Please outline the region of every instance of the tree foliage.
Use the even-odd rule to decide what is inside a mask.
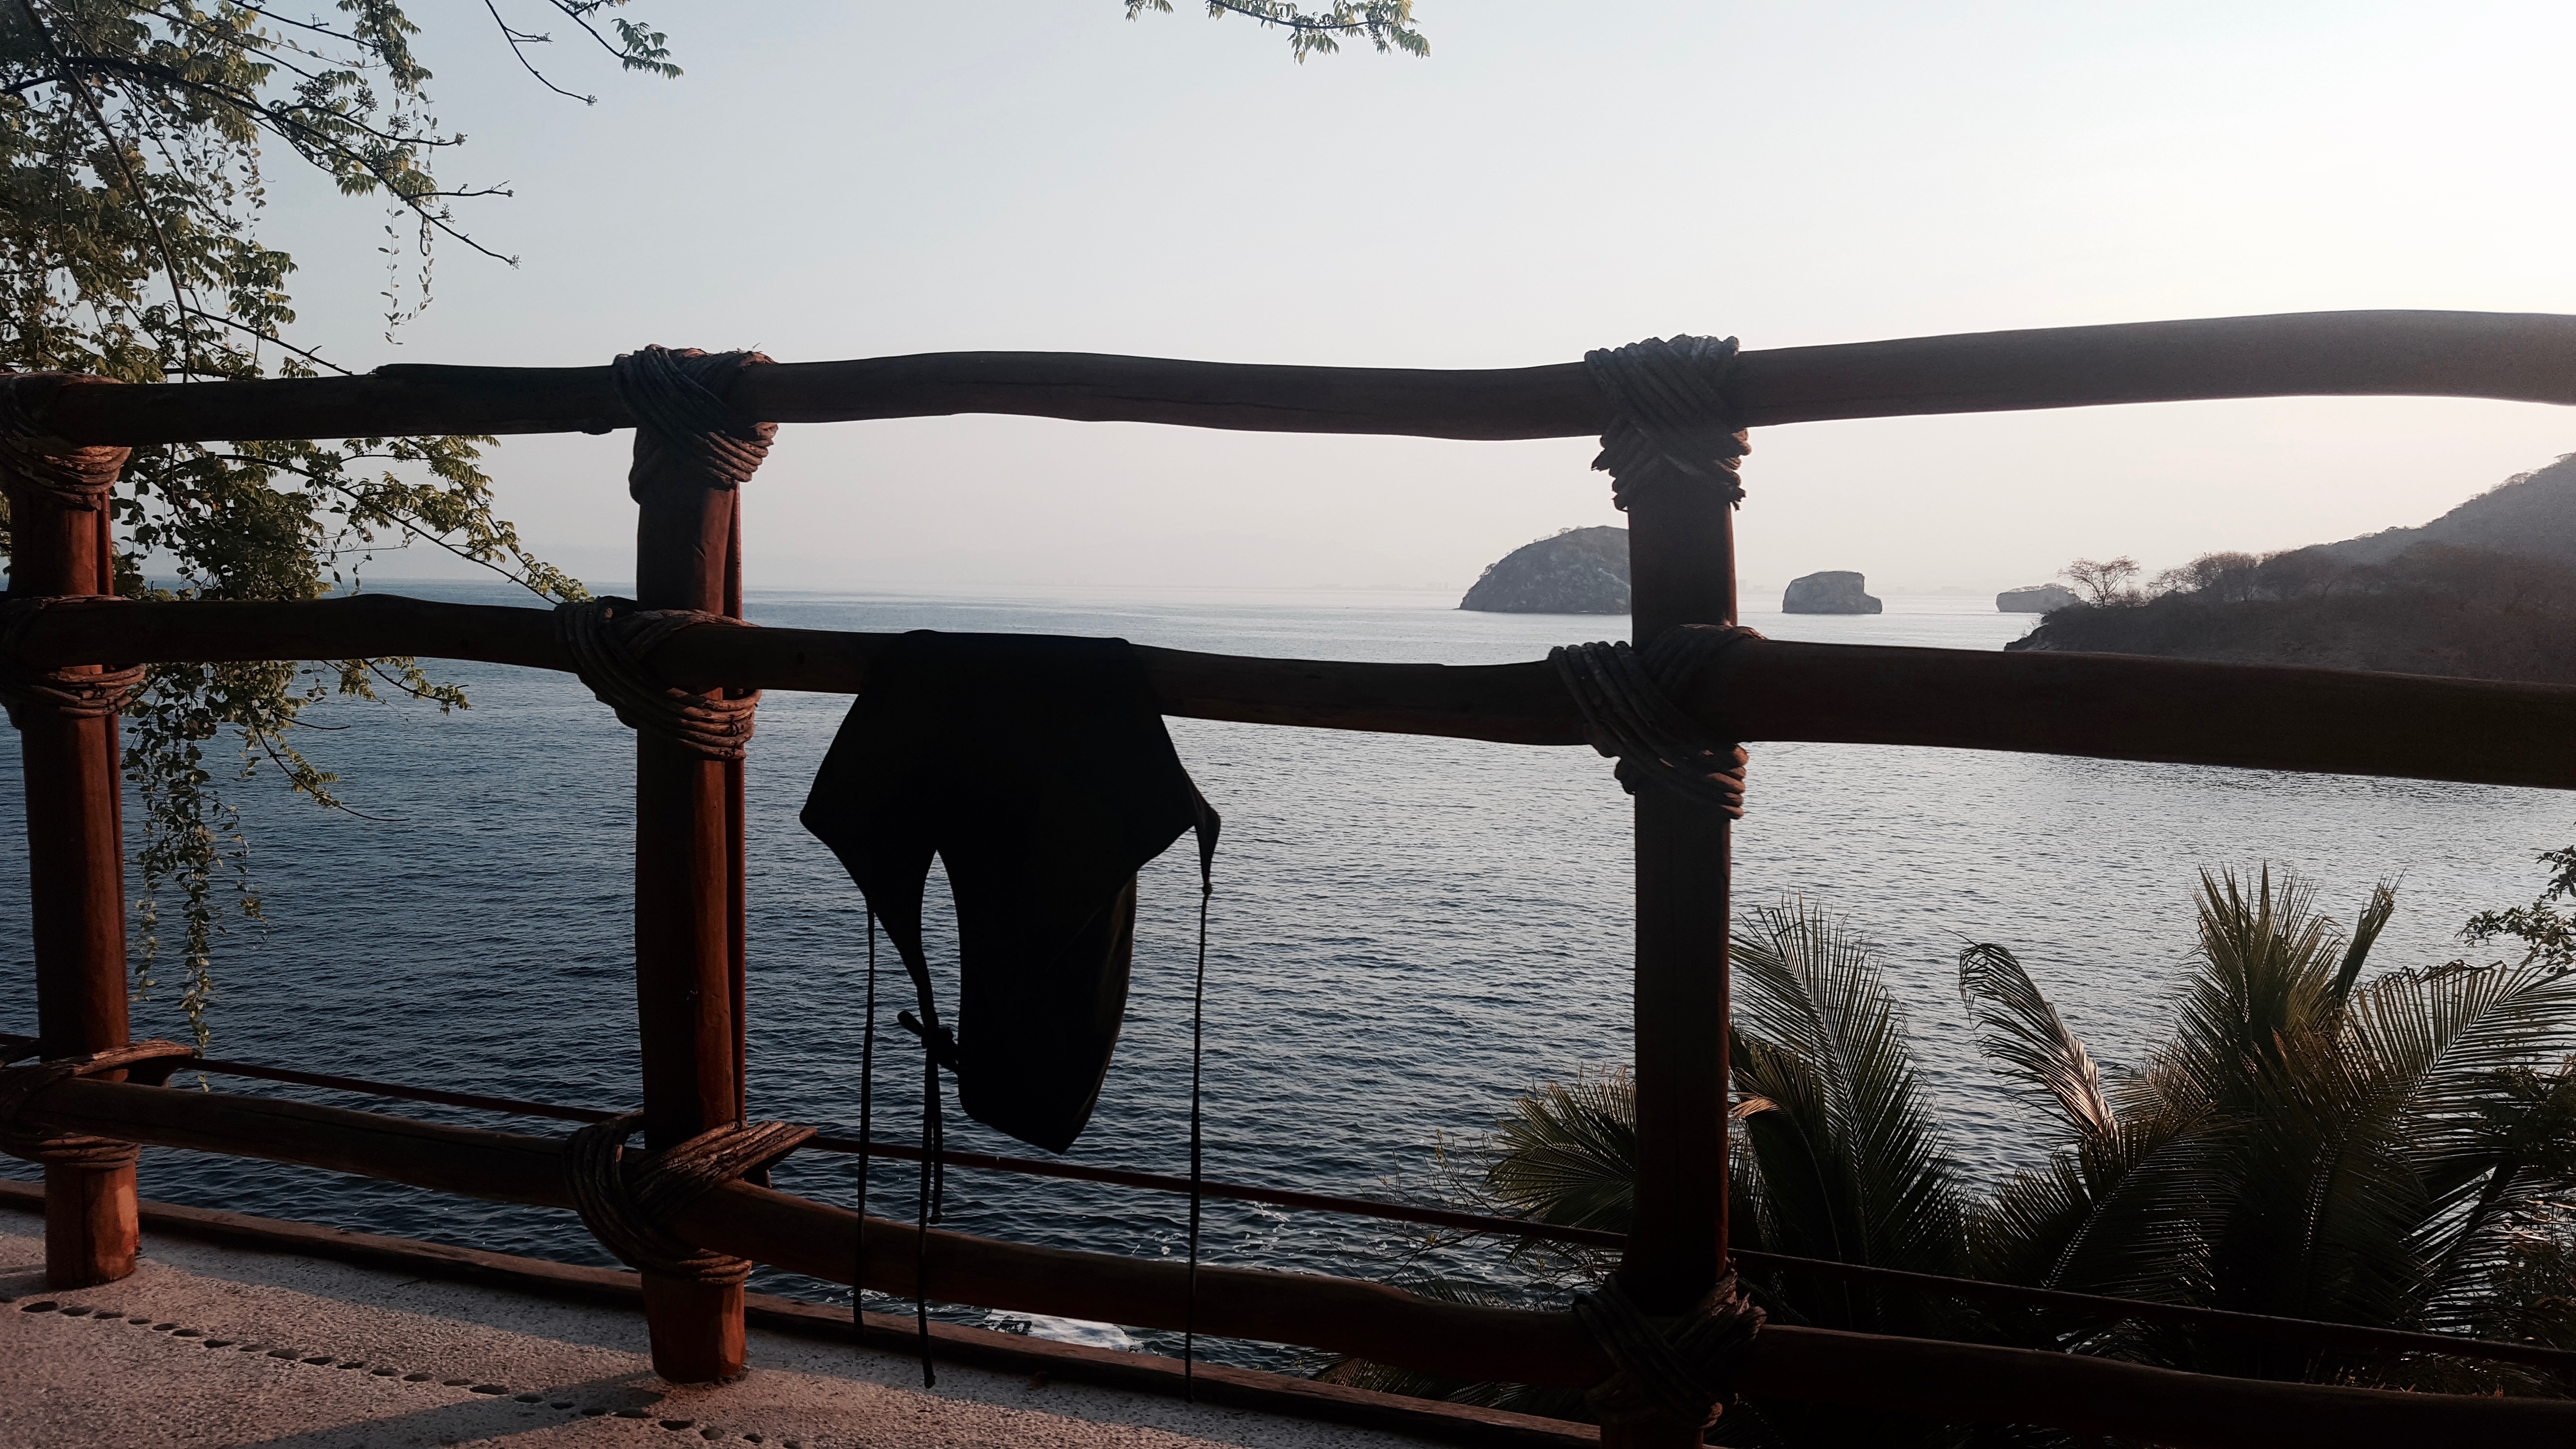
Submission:
[[[510,191],[446,179],[464,135],[439,121],[414,41],[421,29],[398,0],[346,0],[304,17],[244,0],[0,0],[0,367],[99,374],[128,382],[309,376],[346,370],[295,340],[294,258],[260,239],[274,166],[311,168],[347,198],[383,208],[381,326],[388,341],[431,300],[435,253],[444,244],[509,264],[469,228],[459,206]],[[131,597],[301,601],[356,584],[378,547],[435,547],[488,567],[552,601],[584,598],[581,583],[538,559],[495,511],[479,437],[374,438],[163,445],[137,449],[112,499],[119,592]],[[291,664],[159,665],[126,713],[124,766],[141,806],[138,991],[149,992],[172,955],[182,975],[180,1003],[204,1044],[214,948],[228,921],[258,920],[261,908],[228,786],[265,773],[327,808],[343,808],[334,777],[295,745],[305,709],[330,696],[407,698],[463,709],[466,696],[404,657]],[[628,73],[678,78],[665,33],[618,13],[627,0],[484,0],[482,9],[518,63],[550,91],[591,104],[534,62],[552,34],[527,27],[533,14],[563,25],[573,45]],[[1297,60],[1353,37],[1417,55],[1428,51],[1405,2],[1338,3],[1313,15],[1278,0],[1212,6],[1287,31]],[[6,502],[0,500],[0,555],[10,548]]]
[[[2060,575],[2071,581],[2097,606],[2117,603],[2130,596],[2129,582],[2140,572],[2140,565],[2130,557],[2123,556],[2105,561],[2078,558],[2060,570]]]
[[[1983,942],[1960,952],[1958,983],[1980,1051],[2043,1124],[2046,1160],[1991,1183],[1972,1173],[1919,1081],[1905,1021],[1873,948],[1823,912],[1794,903],[1750,912],[1736,935],[1732,1240],[1738,1248],[2162,1302],[2576,1347],[2576,968],[2554,954],[2549,927],[2507,925],[2576,892],[2576,848],[2543,856],[2559,872],[2535,907],[2476,917],[2471,934],[2530,941],[2524,960],[2369,972],[2369,957],[2397,902],[2383,884],[2345,926],[2318,913],[2311,886],[2292,875],[2203,873],[2196,902],[2199,940],[2170,1006],[2171,1033],[2130,1070],[2105,1070],[2008,948]],[[2476,1360],[2355,1354],[2272,1340],[1980,1305],[1788,1274],[1753,1274],[1750,1285],[1775,1319],[1836,1328],[2001,1342],[2216,1373],[2447,1391],[2565,1394],[2567,1387],[2533,1371]],[[1483,1211],[1619,1232],[1631,1226],[1636,1158],[1634,1090],[1624,1074],[1586,1074],[1524,1094],[1473,1151],[1449,1150],[1460,1198]],[[1724,1443],[1960,1443],[1958,1429],[1844,1407],[1761,1403],[1719,1421]],[[1580,1416],[1576,1399],[1500,1385],[1431,1384],[1372,1369],[1342,1374],[1355,1383]],[[1522,1239],[1511,1252],[1556,1291],[1609,1271],[1614,1254]],[[2023,1430],[1975,1436],[2024,1443]]]
[[[497,258],[463,227],[457,204],[507,192],[441,181],[438,170],[463,139],[434,116],[412,19],[392,0],[343,0],[332,15],[304,20],[228,0],[0,0],[0,260],[0,364],[145,382],[309,375],[343,369],[292,340],[294,258],[260,240],[271,169],[281,161],[318,171],[342,194],[385,209],[383,324],[388,337],[429,301],[436,247],[451,242]],[[534,557],[494,509],[478,437],[160,445],[136,450],[112,499],[120,593],[171,598],[301,600],[356,583],[375,547],[424,543],[491,567],[551,599],[580,598],[580,584]],[[148,993],[173,946],[184,980],[179,1001],[204,1042],[214,946],[228,919],[257,919],[260,909],[227,783],[268,772],[323,806],[340,807],[333,774],[311,763],[292,739],[304,709],[325,697],[395,695],[463,708],[464,696],[405,657],[292,664],[157,665],[126,715],[124,765],[141,803],[138,989]],[[628,69],[675,76],[660,33],[603,12],[623,0],[555,0],[554,8]],[[164,945],[163,893],[178,897],[175,941]],[[145,584],[145,560],[169,581]],[[515,47],[533,38],[503,24]]]
[[[2576,908],[2576,866],[2576,846],[2540,853],[2539,862],[2554,869],[2549,882],[2530,905],[2480,913],[2472,917],[2463,928],[2463,937],[2469,944],[2482,945],[2501,939],[2519,940],[2525,947],[2527,961],[2558,970],[2576,970]]]
[[[2201,943],[2176,1005],[2174,1034],[2110,1088],[2111,1120],[2068,1128],[2048,1165],[2009,1180],[1970,1229],[1981,1277],[2298,1318],[2519,1338],[2552,1336],[2544,1294],[2533,1296],[2528,1248],[2567,1245],[2558,1203],[2576,1182],[2576,975],[2537,960],[2393,970],[2362,980],[2368,954],[2395,906],[2391,888],[2380,886],[2347,931],[2317,914],[2304,881],[2204,874],[2199,904]],[[2414,1387],[2557,1392],[2517,1370],[2463,1360],[2388,1360],[2266,1340],[2130,1325],[2044,1323],[2034,1318],[2012,1326],[2035,1341],[2207,1372]]]
[[[1293,58],[1301,64],[1308,54],[1337,54],[1340,38],[1353,37],[1368,40],[1380,54],[1399,51],[1422,59],[1429,55],[1429,41],[1413,23],[1411,0],[1338,0],[1311,13],[1291,0],[1206,0],[1207,14],[1217,20],[1229,15],[1248,17],[1264,27],[1288,30]],[[1165,14],[1173,13],[1172,0],[1125,0],[1127,17],[1132,21],[1148,10]]]

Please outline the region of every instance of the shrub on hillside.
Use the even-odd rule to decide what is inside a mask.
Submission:
[[[2524,554],[2427,542],[2383,562],[2354,563],[2318,547],[2270,555],[2214,552],[2159,575],[2150,589],[2061,608],[2009,648],[2124,653],[2576,684],[2576,564]]]

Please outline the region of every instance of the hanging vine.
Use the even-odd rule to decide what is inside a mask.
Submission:
[[[434,172],[465,139],[436,119],[412,40],[420,31],[398,0],[344,0],[306,19],[240,0],[0,0],[0,368],[88,372],[131,382],[309,376],[347,370],[292,340],[294,258],[260,241],[268,165],[281,156],[384,208],[382,326],[389,341],[429,303],[435,249],[450,244],[513,265],[465,228],[458,206],[511,194],[500,186],[447,186]],[[299,601],[355,586],[377,548],[436,547],[488,568],[553,602],[587,597],[579,582],[535,557],[495,512],[478,437],[413,437],[138,447],[112,499],[119,592],[127,597]],[[232,786],[271,776],[325,809],[352,809],[295,742],[306,708],[330,697],[399,697],[459,710],[467,698],[405,657],[326,662],[156,666],[125,716],[124,770],[141,809],[134,990],[147,998],[176,963],[180,1010],[205,1046],[218,942],[235,923],[258,923],[262,907]],[[531,13],[567,25],[566,39],[626,72],[677,78],[664,33],[615,13],[627,0],[487,0],[483,8],[519,66],[550,92],[590,105],[533,59],[554,37],[521,23]],[[1422,55],[1408,0],[1336,5],[1311,15],[1290,4],[1249,0],[1210,7],[1287,30],[1296,59],[1351,37]],[[0,498],[0,554],[9,550],[7,504]]]
[[[463,141],[432,116],[412,20],[391,0],[342,0],[332,17],[296,20],[253,4],[77,0],[0,0],[0,365],[102,374],[130,382],[313,375],[342,368],[291,341],[293,258],[259,241],[267,164],[280,154],[388,207],[386,336],[426,306],[434,247],[456,243],[506,262],[462,228],[455,206],[505,190],[442,185],[431,163]],[[494,508],[476,437],[164,445],[137,449],[112,499],[119,592],[127,597],[304,600],[355,585],[378,547],[434,546],[488,567],[551,600],[583,598],[580,583],[533,556]],[[328,697],[403,697],[454,710],[467,698],[405,657],[298,664],[156,665],[125,715],[123,769],[135,792],[141,827],[134,991],[148,998],[175,972],[179,1008],[204,1047],[219,938],[263,915],[232,786],[272,776],[325,809],[351,808],[294,740],[306,708]],[[605,13],[623,0],[548,0],[625,69],[676,77],[661,33]],[[492,10],[515,53],[545,37],[511,27]],[[0,550],[8,547],[6,505],[0,501]]]

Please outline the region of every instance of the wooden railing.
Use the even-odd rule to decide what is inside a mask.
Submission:
[[[2576,687],[2094,654],[1986,652],[1753,640],[1726,651],[1684,702],[1715,737],[1947,747],[2557,788],[2576,786]],[[364,595],[307,603],[73,603],[51,607],[22,627],[17,657],[42,666],[102,658],[133,662],[418,656],[571,671],[548,610]],[[1474,666],[1269,659],[1145,647],[1138,650],[1166,715],[1250,723],[1453,737],[1532,745],[1579,745],[1584,737],[1573,705],[1546,662]],[[857,693],[890,634],[701,626],[675,634],[653,657],[675,684]]]
[[[1967,334],[1743,353],[1728,388],[1745,427],[1861,418],[2290,395],[2428,395],[2576,404],[2576,316],[2368,310]],[[731,398],[743,413],[789,425],[981,413],[1245,430],[1503,440],[1599,435],[1612,413],[1578,362],[1499,370],[1376,369],[1228,364],[1090,354],[977,352],[779,365],[745,380]],[[69,442],[137,445],[181,441],[468,433],[604,432],[635,425],[603,368],[402,366],[358,377],[170,384],[140,389],[81,389],[58,404],[50,423]]]
[[[1734,646],[1683,703],[1715,737],[1943,746],[2565,788],[2576,785],[2576,688],[2080,655],[2000,654],[1759,642]],[[2449,395],[2576,403],[2576,317],[2380,312],[2228,319],[1919,339],[1743,354],[1728,391],[1746,425],[1907,414],[2316,393]],[[920,1280],[912,1228],[870,1219],[863,1265],[849,1258],[858,1223],[844,1211],[739,1183],[698,1201],[671,1224],[689,1242],[838,1282],[980,1305],[1303,1344],[1452,1376],[1581,1387],[1610,1369],[1570,1316],[1446,1304],[1351,1280],[1203,1267],[1194,1304],[1176,1266],[932,1233]],[[750,369],[729,396],[738,412],[790,423],[981,411],[1242,429],[1517,439],[1598,433],[1611,413],[1578,364],[1481,373],[1268,367],[1054,354],[959,354]],[[2576,1405],[2217,1379],[2069,1355],[1774,1326],[1763,1332],[1745,1391],[2181,1444],[2266,1446],[2291,1433],[2371,1445],[2530,1442],[2576,1434]],[[1729,833],[1725,820],[1650,792],[1636,800],[1638,1196],[1620,1279],[1650,1312],[1678,1312],[1723,1271]],[[638,985],[648,1146],[740,1114],[740,774],[638,740]],[[71,443],[612,429],[633,424],[603,369],[403,368],[357,378],[60,389],[41,424]],[[42,1128],[306,1164],[500,1201],[565,1206],[559,1141],[244,1096],[75,1079],[34,1092],[21,1114]],[[311,604],[63,602],[17,620],[9,659],[22,666],[407,654],[567,669],[547,612],[367,597]],[[48,719],[25,729],[41,1034],[57,1056],[126,1039],[114,722]],[[1544,664],[1467,667],[1253,659],[1145,649],[1147,672],[1167,714],[1565,746],[1582,738],[1573,704]],[[1641,643],[1675,624],[1735,621],[1732,512],[1710,494],[1658,487],[1631,501],[1632,636]],[[676,683],[857,691],[885,635],[699,627],[674,636],[654,658]],[[639,525],[639,600],[738,615],[738,516],[729,503],[646,508]],[[132,1264],[133,1174],[48,1166],[48,1265],[61,1287],[118,1275]],[[656,1367],[675,1380],[721,1378],[741,1365],[740,1296],[646,1276]],[[18,594],[106,593],[105,528],[12,485]],[[1658,1420],[1607,1436],[1634,1445],[1695,1443],[1697,1426]]]

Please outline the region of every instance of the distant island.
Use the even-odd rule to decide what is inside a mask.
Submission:
[[[2576,684],[2576,453],[2536,472],[2517,476],[2428,523],[2268,555],[2208,553],[2138,589],[2096,587],[2097,598],[2056,609],[2009,649],[2107,652]]]
[[[1570,528],[1518,548],[1488,567],[1466,594],[1458,608],[1471,611],[1556,614],[1625,614],[1630,608],[1628,532],[1617,525]]]
[[[2072,590],[2057,583],[2045,583],[2003,591],[1996,596],[1996,608],[2000,613],[2046,613],[2079,602],[2081,597]]]
[[[1822,571],[1793,579],[1784,590],[1782,612],[1792,614],[1876,614],[1883,611],[1883,602],[1865,592],[1865,574],[1851,571]]]

